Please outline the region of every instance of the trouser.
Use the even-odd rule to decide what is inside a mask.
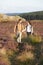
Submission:
[[[21,43],[21,38],[22,34],[23,33],[19,32],[19,37],[18,35],[17,42],[20,43]]]
[[[31,33],[32,32],[27,32],[27,36],[29,36]]]

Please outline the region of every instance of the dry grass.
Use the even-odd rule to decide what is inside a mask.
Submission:
[[[19,55],[18,55],[16,59],[17,59],[21,61],[26,61],[28,59],[32,60],[33,58],[34,60],[34,55],[31,51],[27,52],[26,51],[24,52]]]
[[[40,43],[42,40],[41,36],[35,35],[30,35],[29,37],[33,43]]]
[[[11,65],[11,64],[8,59],[8,58],[4,56],[5,57],[0,57],[0,65]]]
[[[31,24],[33,22],[43,22],[43,20],[31,20]]]
[[[5,56],[6,52],[6,50],[7,49],[4,48],[0,49],[0,54],[4,54]]]
[[[4,14],[0,14],[0,22],[7,22],[18,21],[19,19],[23,19],[21,20],[25,21],[25,19],[19,16],[9,16]]]

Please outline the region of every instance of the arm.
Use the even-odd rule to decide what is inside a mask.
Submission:
[[[31,33],[32,35],[33,33],[33,28],[32,26]]]
[[[26,31],[26,28],[22,30],[22,32]]]
[[[14,34],[16,30],[16,25],[14,28]]]

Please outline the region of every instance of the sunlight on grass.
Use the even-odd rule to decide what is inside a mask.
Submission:
[[[29,52],[25,52],[21,53],[22,54],[18,56],[17,59],[21,61],[26,61],[28,59],[32,60],[33,58],[34,60],[34,55],[30,50]]]
[[[4,54],[5,56],[6,52],[6,50],[7,49],[4,48],[0,49],[0,54]]]
[[[40,43],[42,40],[40,36],[37,35],[33,36],[35,35],[30,35],[29,37],[33,44],[34,43]]]

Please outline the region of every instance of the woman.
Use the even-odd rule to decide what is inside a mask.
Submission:
[[[29,22],[26,28],[27,35],[28,35],[32,34],[32,26]]]
[[[27,36],[31,34],[32,36],[33,32],[33,27],[29,21],[27,24],[27,25],[23,31],[22,29],[22,32],[26,31],[27,35]]]

